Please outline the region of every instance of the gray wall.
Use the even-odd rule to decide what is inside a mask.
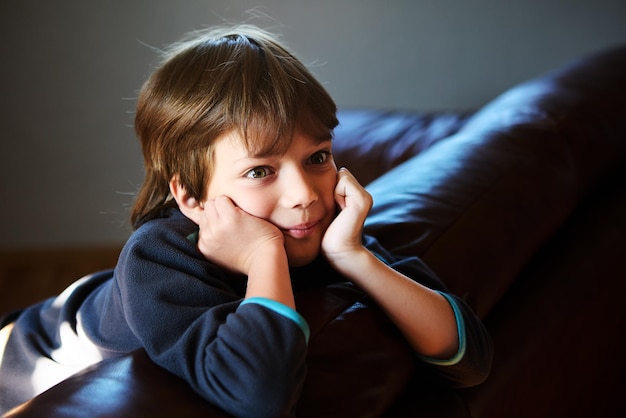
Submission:
[[[135,94],[148,73],[156,57],[147,45],[162,46],[188,31],[227,20],[235,22],[248,17],[244,12],[252,7],[275,18],[274,25],[295,52],[312,68],[341,106],[379,106],[420,110],[477,108],[508,87],[560,65],[577,56],[626,41],[626,2],[622,0],[529,0],[512,2],[496,0],[345,0],[291,1],[284,0],[220,1],[111,0],[98,2],[75,0],[1,0],[0,5],[0,199],[0,248],[59,246],[121,243],[128,237],[127,208],[142,177],[141,157],[131,128]]]

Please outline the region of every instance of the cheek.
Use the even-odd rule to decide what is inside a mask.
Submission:
[[[325,179],[323,190],[323,199],[326,205],[326,206],[330,206],[335,207],[335,191],[337,183],[337,176],[335,171],[334,175],[328,175]]]
[[[229,196],[237,206],[247,213],[256,217],[269,220],[274,208],[271,197],[267,192],[247,190],[245,193],[235,194]]]

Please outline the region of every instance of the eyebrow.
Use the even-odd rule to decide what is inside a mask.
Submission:
[[[332,143],[333,138],[330,134],[322,137],[320,136],[311,136],[307,135],[306,137],[308,141],[313,145],[318,146],[326,142]],[[286,150],[282,153],[277,152],[263,151],[256,153],[249,153],[247,158],[251,158],[258,159],[268,158],[283,155],[286,151]]]

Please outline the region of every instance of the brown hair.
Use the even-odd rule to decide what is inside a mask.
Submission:
[[[326,91],[299,60],[278,43],[274,37],[266,32],[252,26],[240,26],[229,29],[216,29],[192,33],[188,39],[173,45],[165,52],[163,61],[144,84],[139,94],[135,122],[135,130],[142,147],[145,169],[145,178],[131,211],[131,223],[135,229],[150,219],[161,216],[163,209],[176,205],[169,192],[169,181],[177,175],[182,186],[198,201],[204,200],[211,169],[212,150],[215,139],[234,130],[238,131],[249,151],[257,155],[285,152],[297,127],[309,135],[323,139],[329,138],[337,124],[336,105]]]

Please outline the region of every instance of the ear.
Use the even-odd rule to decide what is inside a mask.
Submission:
[[[179,208],[183,214],[197,224],[199,224],[204,208],[201,202],[198,202],[195,198],[191,196],[185,188],[180,182],[180,181],[177,175],[170,180],[169,184],[170,192],[177,203]]]

